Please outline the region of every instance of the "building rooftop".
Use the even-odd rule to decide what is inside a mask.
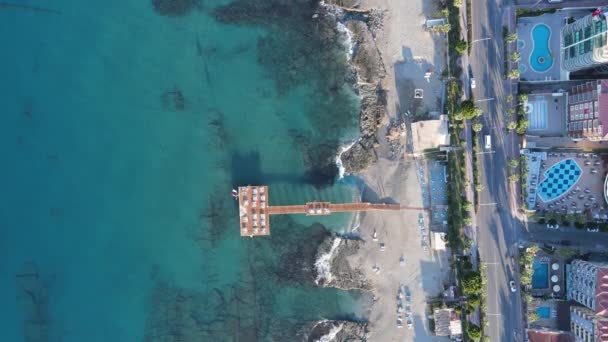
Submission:
[[[445,309],[437,309],[434,311],[435,327],[435,334],[438,336],[456,336],[462,334],[462,325],[460,320],[457,314],[450,307]]]
[[[568,332],[551,330],[539,329],[528,329],[527,332],[529,342],[574,342],[575,338],[572,334]]]
[[[446,115],[440,115],[439,119],[432,120],[418,121],[411,124],[412,138],[413,150],[414,154],[421,154],[425,149],[437,148],[441,146],[448,146],[450,143],[450,139],[448,129],[448,121]]]

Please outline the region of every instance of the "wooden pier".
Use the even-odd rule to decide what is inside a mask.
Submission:
[[[400,210],[425,210],[425,208],[409,207],[403,207],[398,204],[385,204],[381,203],[375,204],[363,202],[355,203],[333,204],[329,202],[308,202],[304,205],[270,206],[268,202],[268,186],[247,186],[245,187],[239,187],[238,192],[240,226],[241,236],[249,236],[249,237],[270,235],[270,215],[291,214],[303,214],[308,216],[327,215],[338,212],[349,212],[379,210],[399,211]]]

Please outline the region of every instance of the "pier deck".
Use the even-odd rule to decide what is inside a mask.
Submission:
[[[325,215],[329,215],[336,212],[349,212],[379,210],[399,211],[400,210],[425,210],[425,208],[403,207],[398,204],[370,203],[365,202],[353,203],[333,204],[329,202],[308,202],[303,205],[269,206],[268,201],[268,186],[247,186],[238,188],[239,212],[241,236],[250,236],[248,237],[270,235],[269,218],[270,215],[292,214],[304,214],[308,216]]]

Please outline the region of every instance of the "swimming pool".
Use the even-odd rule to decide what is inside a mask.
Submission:
[[[554,165],[544,173],[545,179],[540,183],[539,188],[538,195],[544,203],[546,202],[554,200],[562,196],[574,186],[581,177],[582,171],[574,159],[568,158],[559,162]]]
[[[536,311],[540,318],[542,318],[546,319],[551,318],[551,311],[549,307],[544,306],[542,307],[538,307],[536,310]]]
[[[543,263],[535,259],[533,263],[532,286],[533,289],[544,289],[548,288],[549,284],[548,271],[548,263]]]
[[[535,72],[546,72],[553,64],[553,58],[549,49],[549,41],[551,34],[550,28],[546,25],[542,24],[538,24],[533,28],[531,33],[533,44],[533,49],[530,55],[530,65]]]

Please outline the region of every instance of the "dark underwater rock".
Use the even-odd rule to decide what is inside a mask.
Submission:
[[[174,17],[183,16],[187,14],[199,4],[199,0],[152,0],[153,7],[157,13],[163,16],[170,16]]]

